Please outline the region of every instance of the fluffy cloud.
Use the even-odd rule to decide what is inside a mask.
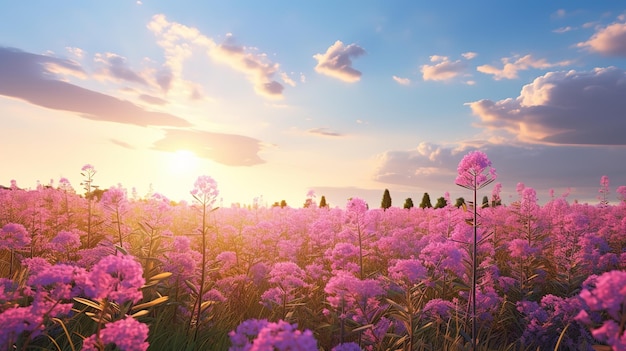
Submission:
[[[153,146],[153,149],[162,151],[173,152],[181,150],[188,150],[192,151],[199,157],[206,158],[225,165],[232,166],[252,166],[266,162],[257,155],[261,148],[261,142],[256,139],[240,135],[226,134],[195,130],[166,129],[166,134],[163,139],[156,141]]]
[[[505,132],[521,141],[536,143],[594,145],[626,145],[626,120],[623,115],[626,110],[626,72],[618,68],[611,67],[597,69],[587,72],[552,72],[537,78],[531,84],[525,85],[518,97],[498,101],[482,100],[469,103],[472,111],[480,120],[479,125],[495,133]]]
[[[452,61],[447,56],[432,55],[429,60],[434,64],[430,65],[426,64],[421,66],[421,70],[424,80],[441,81],[447,81],[463,74],[467,68],[467,63],[460,60]],[[472,58],[471,54],[469,57]]]
[[[613,24],[600,28],[588,41],[577,44],[578,47],[582,47],[594,52],[609,56],[617,56],[622,57],[626,56],[626,23],[613,23]]]
[[[508,79],[513,79],[518,78],[518,71],[527,70],[532,68],[537,69],[546,69],[559,66],[566,66],[572,63],[569,61],[563,61],[555,63],[550,63],[545,59],[536,59],[530,55],[526,55],[522,57],[501,58],[504,67],[500,68],[490,65],[482,65],[477,67],[477,71],[487,74],[493,75],[495,80]]]
[[[346,46],[339,40],[330,46],[324,54],[317,53],[313,56],[318,62],[315,68],[316,72],[351,83],[359,81],[362,73],[352,67],[352,62],[351,58],[355,58],[366,54],[366,51],[362,48],[355,44],[351,44]]]
[[[82,68],[74,62],[53,57],[28,53],[19,50],[7,48],[0,48],[0,94],[21,99],[36,105],[52,109],[75,112],[82,117],[94,120],[130,124],[141,126],[155,126],[188,127],[190,123],[179,117],[165,113],[148,111],[132,103],[105,94],[82,88],[64,81],[57,77],[56,73],[61,71],[71,73],[78,76],[84,75]]]
[[[158,44],[165,50],[166,60],[166,67],[161,73],[162,88],[170,86],[178,81],[182,86],[193,89],[193,84],[184,81],[182,77],[183,67],[183,62],[193,55],[193,50],[199,48],[205,50],[209,57],[218,62],[224,63],[233,69],[244,74],[253,85],[257,94],[272,98],[281,98],[284,86],[274,79],[274,75],[280,75],[279,65],[269,60],[266,54],[258,52],[258,49],[237,44],[232,34],[227,34],[224,42],[218,44],[213,39],[202,34],[195,28],[186,26],[182,24],[168,21],[164,15],[155,15],[147,26],[158,38]]]

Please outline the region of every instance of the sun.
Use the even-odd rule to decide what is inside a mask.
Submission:
[[[169,164],[170,171],[174,174],[187,174],[194,171],[198,167],[199,163],[198,157],[195,154],[195,153],[189,150],[182,149],[173,153],[170,160]]]

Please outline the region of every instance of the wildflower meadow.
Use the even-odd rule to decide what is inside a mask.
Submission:
[[[0,191],[0,350],[279,350],[328,351],[377,350],[626,350],[626,186],[616,188],[617,204],[607,201],[611,192],[608,176],[600,180],[598,203],[586,204],[568,201],[567,196],[553,196],[544,204],[539,204],[535,190],[520,183],[517,188],[518,198],[502,204],[497,174],[486,155],[478,151],[467,154],[459,164],[456,183],[449,186],[464,188],[466,202],[457,207],[449,200],[440,208],[376,208],[355,197],[341,207],[319,206],[311,200],[305,208],[250,206],[218,207],[219,187],[213,178],[201,175],[190,187],[190,202],[173,202],[158,192],[140,198],[120,185],[100,190],[95,166],[85,165],[81,171],[83,182],[75,187],[65,179],[31,190],[21,190],[15,182]],[[478,205],[477,199],[488,196],[489,202]]]

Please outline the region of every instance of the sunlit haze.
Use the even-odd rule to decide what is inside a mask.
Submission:
[[[302,207],[309,191],[342,208],[350,197],[359,197],[378,208],[385,189],[389,189],[395,207],[409,197],[418,203],[426,191],[433,200],[449,192],[453,199],[467,194],[454,184],[457,165],[464,155],[477,148],[489,156],[502,184],[503,202],[515,199],[518,182],[536,189],[540,201],[546,202],[551,188],[558,195],[569,192],[569,200],[596,203],[602,175],[609,176],[611,190],[626,183],[626,14],[624,3],[616,1],[488,1],[484,2],[392,1],[287,2],[269,1],[179,1],[145,1],[99,2],[9,2],[0,10],[0,113],[2,117],[0,186],[16,180],[19,187],[32,188],[66,178],[80,192],[81,166],[91,163],[97,171],[93,183],[104,189],[120,184],[142,196],[154,190],[175,201],[191,201],[190,191],[198,175],[211,175],[218,183],[221,206],[252,203],[256,198],[269,205],[284,200],[292,207]],[[614,192],[608,200],[618,201]]]

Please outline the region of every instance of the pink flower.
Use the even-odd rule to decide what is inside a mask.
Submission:
[[[275,323],[264,320],[246,320],[236,330],[229,333],[232,345],[229,349],[231,351],[263,351],[267,350],[284,351],[318,351],[317,342],[310,330],[301,331],[297,329],[297,325],[280,320]]]
[[[459,164],[457,169],[458,173],[456,180],[456,184],[469,189],[478,189],[490,183],[496,179],[496,174],[495,169],[491,168],[491,162],[483,152],[479,151],[472,151],[465,155]],[[487,174],[483,173],[487,170]]]
[[[10,250],[21,249],[25,247],[31,243],[31,238],[23,225],[14,223],[9,223],[0,228],[0,249],[8,249]]]
[[[71,231],[60,231],[50,242],[50,246],[53,250],[61,252],[66,252],[71,250],[75,250],[79,248],[81,244],[80,237],[82,232],[76,229]]]
[[[98,338],[105,347],[110,344],[114,344],[119,350],[126,351],[146,351],[150,345],[147,341],[149,329],[147,325],[136,320],[129,316],[124,319],[107,324],[100,332],[99,337],[95,334],[87,338],[83,341],[82,351],[99,351],[98,345]]]
[[[199,176],[195,182],[194,187],[190,193],[197,200],[204,204],[209,206],[213,205],[219,194],[219,191],[217,187],[217,183],[212,177],[204,175],[206,176]]]
[[[130,255],[110,255],[99,261],[92,269],[85,282],[85,292],[90,298],[99,299],[109,299],[119,303],[130,301],[137,302],[143,298],[141,288],[145,283],[142,266]]]
[[[389,277],[393,279],[397,282],[401,282],[405,285],[411,285],[416,284],[420,281],[426,278],[427,271],[420,261],[416,259],[401,259],[396,261],[394,265],[388,268],[389,273]]]

